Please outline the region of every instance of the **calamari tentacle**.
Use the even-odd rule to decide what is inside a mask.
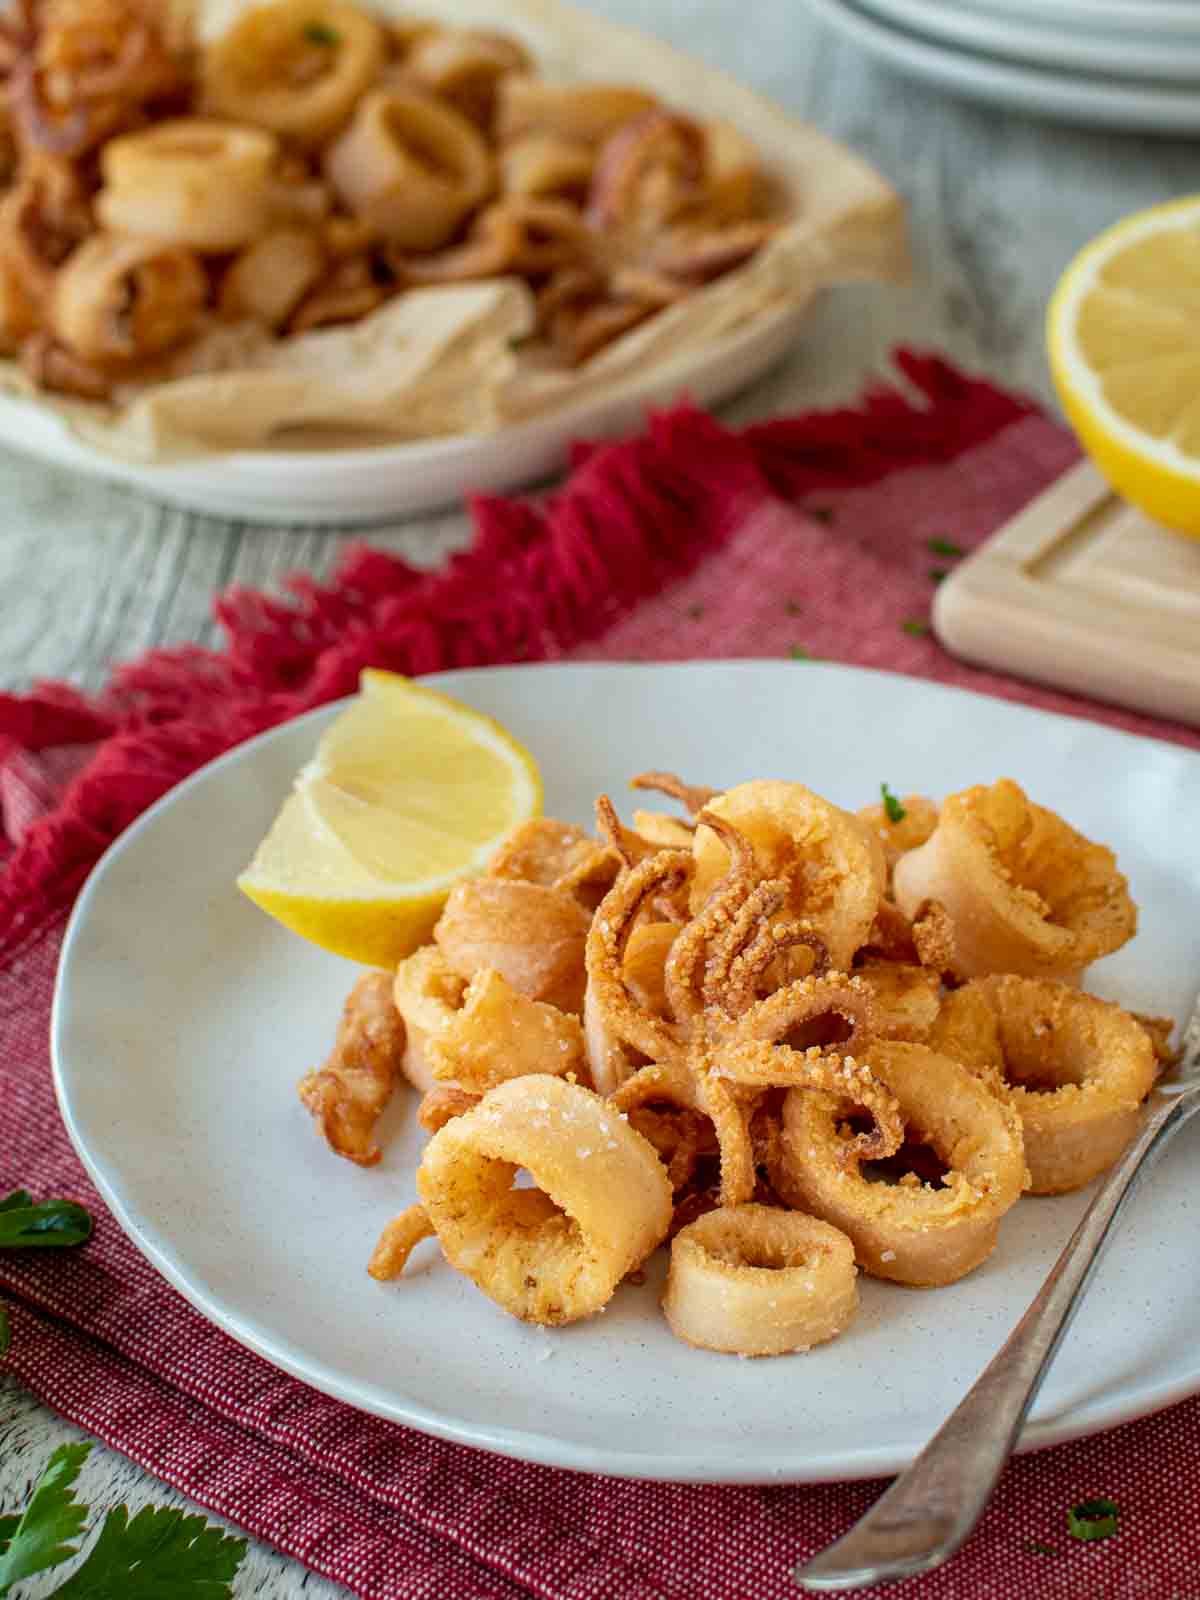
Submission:
[[[689,784],[674,773],[652,770],[637,775],[629,781],[632,789],[657,792],[678,800],[693,817],[704,809],[722,791],[706,786]]]
[[[737,919],[739,907],[754,893],[759,875],[751,845],[735,826],[704,810],[697,816],[697,823],[711,826],[726,846],[730,857],[730,868],[712,890],[700,912],[684,927],[674,944],[664,974],[665,991],[671,1012],[690,1035],[700,1035],[705,1011],[704,972],[714,942],[726,935]]]
[[[657,1102],[666,1102],[688,1110],[700,1111],[712,1122],[719,1149],[722,1204],[740,1204],[752,1197],[755,1185],[755,1162],[748,1124],[753,1107],[743,1106],[733,1085],[707,1067],[695,1072],[683,1063],[654,1062],[644,1067],[617,1089],[610,1101],[621,1112]]]
[[[727,927],[711,941],[700,991],[706,1007],[716,1007],[732,1016],[736,1014],[727,1003],[731,986],[737,983],[733,973],[740,972],[739,963],[764,932],[770,919],[785,902],[787,887],[776,879],[758,885],[735,911]]]
[[[899,1149],[904,1139],[904,1122],[896,1096],[871,1072],[869,1065],[849,1055],[830,1054],[815,1046],[803,1052],[757,1040],[747,1040],[721,1049],[714,1057],[714,1072],[733,1085],[757,1088],[797,1088],[819,1090],[833,1095],[846,1106],[869,1113],[875,1126],[868,1132],[857,1134],[846,1145],[846,1160],[879,1160]]]
[[[813,967],[806,977],[823,978],[829,973],[831,964],[827,944],[807,921],[797,920],[762,926],[751,942],[731,963],[722,1007],[731,1018],[739,1017],[760,1000],[758,985],[765,971],[781,956],[791,949],[802,947],[809,949],[813,956]]]
[[[683,1048],[676,1029],[640,1006],[626,984],[623,965],[626,945],[641,910],[658,895],[678,891],[691,871],[691,858],[686,852],[664,850],[652,855],[622,875],[597,908],[586,943],[586,963],[588,979],[605,1024],[616,1037],[656,1062],[679,1058]]]
[[[792,1029],[830,1014],[842,1017],[851,1027],[851,1035],[838,1043],[839,1051],[846,1054],[861,1053],[876,1032],[874,996],[869,986],[862,979],[837,973],[809,977],[796,981],[755,1002],[738,1020],[729,1037],[731,1045],[749,1041],[779,1044]]]

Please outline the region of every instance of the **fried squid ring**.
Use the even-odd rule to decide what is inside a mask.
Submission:
[[[433,1090],[437,1083],[430,1051],[432,1043],[451,1026],[461,1006],[467,982],[450,964],[435,944],[423,947],[399,963],[393,982],[393,1001],[405,1026],[406,1036],[401,1070],[413,1087],[423,1092]]]
[[[980,979],[976,985],[994,1009],[1011,1100],[1021,1121],[1034,1194],[1056,1194],[1080,1188],[1113,1164],[1134,1136],[1140,1121],[1141,1104],[1153,1086],[1157,1069],[1152,1041],[1137,1020],[1117,1006],[1061,983],[1007,975]]]
[[[211,113],[269,129],[306,148],[320,147],[346,123],[384,61],[386,43],[380,26],[367,12],[336,0],[279,0],[247,11],[204,52],[200,70],[205,106]]]
[[[722,1035],[727,1043],[761,1042],[804,1050],[812,1046],[834,1046],[840,1054],[862,1053],[877,1033],[878,1004],[871,986],[858,974],[851,976],[837,972],[796,980],[759,1001]]]
[[[232,263],[221,282],[220,308],[227,317],[251,317],[272,329],[281,329],[306,295],[320,282],[327,269],[327,256],[316,234],[309,227],[277,227],[253,241]]]
[[[595,840],[582,828],[547,817],[536,817],[516,827],[494,852],[487,865],[487,876],[531,882],[551,887],[582,861],[587,860],[597,847]]]
[[[454,1086],[443,1086],[426,1091],[418,1107],[417,1119],[420,1126],[430,1133],[436,1133],[449,1121],[473,1108],[482,1098],[481,1094],[464,1090]]]
[[[486,967],[496,969],[518,993],[576,1014],[581,1010],[585,983],[584,954],[591,924],[589,913],[568,895],[538,884],[486,877],[462,881],[452,889],[432,936],[451,967],[467,980]]]
[[[537,277],[558,270],[591,254],[595,240],[574,207],[559,202],[509,199],[487,207],[476,216],[464,244],[431,256],[400,256],[392,260],[399,276],[417,284],[463,281],[512,273]]]
[[[995,1012],[978,979],[944,995],[937,1015],[923,1042],[931,1049],[956,1061],[999,1097],[1008,1098],[1009,1092],[1004,1073],[1004,1058]]]
[[[938,1016],[941,1004],[939,973],[927,967],[904,962],[869,959],[854,968],[854,975],[870,989],[874,1001],[873,1028],[879,1037],[911,1042],[925,1042]]]
[[[633,87],[596,84],[554,84],[525,74],[505,77],[498,86],[495,122],[496,135],[502,143],[532,133],[548,134],[596,148],[621,126],[657,108],[657,101],[647,92]]]
[[[208,295],[208,280],[191,250],[166,242],[99,232],[80,245],[59,272],[50,311],[51,330],[63,344],[89,362],[102,367],[118,367],[155,357],[182,343],[197,331]]]
[[[584,1060],[583,1033],[578,1018],[516,992],[496,970],[484,968],[473,977],[464,994],[461,1006],[429,1040],[425,1052],[435,1080],[449,1082],[469,1091],[483,1092],[506,1079],[535,1074],[561,1076],[582,1071]]]
[[[858,1262],[870,1274],[917,1287],[951,1283],[977,1267],[994,1248],[1000,1219],[1019,1198],[1027,1178],[1020,1123],[1014,1109],[998,1100],[960,1065],[919,1045],[887,1042],[871,1047],[870,1070],[897,1098],[908,1132],[930,1145],[948,1168],[941,1188],[915,1182],[873,1182],[863,1175],[840,1127],[842,1108],[832,1097],[801,1090],[790,1091],[784,1102],[782,1135],[770,1178],[788,1205],[813,1213],[844,1231],[853,1241]]]
[[[261,129],[194,117],[166,121],[107,142],[100,155],[103,186],[95,201],[97,217],[108,229],[217,253],[233,251],[247,244],[265,229],[271,217],[272,169],[279,150],[275,136]]]
[[[865,941],[884,890],[885,866],[882,845],[859,819],[817,796],[800,784],[764,779],[737,786],[712,801],[707,810],[735,826],[751,842],[760,878],[786,881],[790,888],[784,914],[805,920],[824,943],[833,968],[847,971],[854,953]],[[698,908],[728,867],[728,847],[709,827],[698,826],[694,843],[696,869],[691,893],[693,908]]]
[[[493,1088],[474,1109],[449,1122],[427,1144],[417,1175],[418,1191],[448,1260],[505,1310],[526,1321],[558,1326],[590,1315],[605,1306],[622,1278],[639,1266],[666,1235],[672,1216],[672,1187],[653,1147],[597,1095],[557,1078],[521,1078]],[[513,1178],[524,1167],[538,1187],[513,1188]]]
[[[581,202],[586,196],[595,163],[595,152],[585,144],[548,133],[532,133],[511,141],[502,147],[498,156],[500,187],[505,194],[535,199],[551,199]]]
[[[915,918],[926,901],[940,904],[954,930],[953,974],[963,978],[999,972],[1076,981],[1086,966],[1124,944],[1136,930],[1137,912],[1112,851],[1085,838],[1054,813],[1030,801],[1016,783],[1003,778],[990,787],[975,786],[945,799],[936,829],[925,844],[901,857],[894,870],[895,899],[904,913]]]
[[[843,1332],[859,1306],[853,1243],[834,1226],[803,1213],[750,1203],[711,1211],[680,1230],[673,1239],[663,1309],[673,1332],[686,1343],[705,1349],[748,1356],[768,1356],[804,1351]]]
[[[499,82],[509,74],[531,70],[531,57],[515,40],[502,35],[471,29],[438,29],[416,39],[403,57],[404,70],[477,124],[486,128],[491,123]]]
[[[324,172],[343,204],[387,242],[403,250],[428,251],[444,246],[470,212],[485,198],[493,184],[492,162],[487,145],[476,127],[458,112],[419,91],[381,89],[363,96],[347,129],[325,154]]]
[[[937,827],[939,808],[933,800],[919,795],[907,795],[899,802],[903,815],[894,821],[884,803],[874,804],[858,809],[857,816],[874,832],[882,844],[887,862],[889,883],[896,861],[904,854],[925,844]]]
[[[657,107],[622,125],[606,140],[599,153],[585,210],[590,224],[599,230],[653,227],[672,220],[695,203],[703,177],[704,145],[700,127],[689,119]]]
[[[392,977],[382,972],[368,972],[359,979],[346,1000],[332,1052],[323,1066],[300,1079],[298,1096],[317,1122],[318,1128],[334,1152],[362,1166],[378,1164],[381,1153],[374,1140],[374,1127],[393,1094],[400,1073],[405,1044],[405,1027],[392,998]]]

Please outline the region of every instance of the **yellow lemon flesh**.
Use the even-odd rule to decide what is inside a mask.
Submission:
[[[368,965],[391,968],[427,940],[453,883],[482,869],[497,845],[516,825],[542,812],[542,783],[533,757],[494,720],[443,694],[388,672],[364,671],[359,696],[328,727],[237,887],[283,925],[323,948]]]
[[[1200,537],[1200,198],[1192,198],[1140,212],[1104,232],[1075,258],[1059,282],[1048,310],[1047,337],[1051,369],[1062,404],[1084,447],[1117,490],[1156,521],[1194,537]]]

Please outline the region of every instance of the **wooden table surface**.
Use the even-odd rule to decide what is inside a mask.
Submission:
[[[902,343],[939,350],[964,365],[1050,401],[1040,330],[1046,298],[1061,268],[1086,240],[1122,214],[1195,189],[1198,148],[1192,143],[1060,127],[954,100],[883,70],[809,20],[793,0],[755,5],[751,15],[728,0],[591,0],[592,9],[652,29],[732,72],[854,147],[886,173],[908,202],[915,261],[913,280],[902,289],[855,288],[831,294],[819,305],[792,357],[728,409],[731,417],[748,418],[850,398],[887,364],[887,352]],[[39,677],[60,677],[94,689],[113,663],[164,642],[216,642],[209,614],[213,592],[234,580],[261,588],[295,569],[326,572],[353,530],[243,526],[166,509],[131,494],[0,453],[0,688],[20,689]],[[76,1433],[10,1382],[0,1378],[0,1514],[22,1501],[53,1446]],[[254,1545],[234,1587],[237,1595],[330,1597],[347,1593],[261,1545]],[[85,1472],[85,1497],[100,1508],[121,1502],[184,1503],[182,1498],[114,1454],[97,1449]],[[465,517],[450,513],[371,530],[372,543],[429,563],[469,537]],[[30,1600],[55,1586],[52,1580],[27,1586]]]

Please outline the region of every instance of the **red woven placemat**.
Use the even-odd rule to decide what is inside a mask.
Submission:
[[[105,1214],[69,1147],[52,1099],[47,1046],[49,1006],[63,920],[77,889],[107,843],[152,800],[205,760],[265,727],[352,689],[364,664],[414,671],[540,658],[650,659],[806,653],[948,681],[1197,745],[1197,733],[964,667],[913,626],[927,618],[939,540],[968,550],[1075,459],[1070,438],[1024,403],[929,359],[900,358],[915,399],[882,389],[853,410],[780,420],[735,434],[687,407],[656,419],[638,440],[580,452],[568,485],[549,502],[479,501],[475,545],[433,577],[362,547],[327,587],[297,578],[290,601],[233,591],[216,602],[230,639],[224,652],[175,649],[120,669],[96,702],[54,685],[0,703],[0,1186],[77,1195],[100,1215],[95,1238],[83,1252],[0,1257],[0,1285],[15,1303],[11,1370],[48,1403],[179,1488],[371,1600],[519,1600],[779,1600],[794,1594],[789,1568],[842,1531],[878,1492],[879,1484],[726,1488],[625,1482],[507,1462],[364,1416],[286,1377],[203,1321],[143,1260]],[[1198,1592],[1187,1517],[1200,1496],[1199,1402],[1189,1402],[1134,1425],[1013,1463],[976,1538],[949,1568],[905,1587],[933,1599],[1137,1600]],[[1097,1493],[1120,1499],[1123,1532],[1103,1545],[1073,1545],[1063,1536],[1067,1506]]]

